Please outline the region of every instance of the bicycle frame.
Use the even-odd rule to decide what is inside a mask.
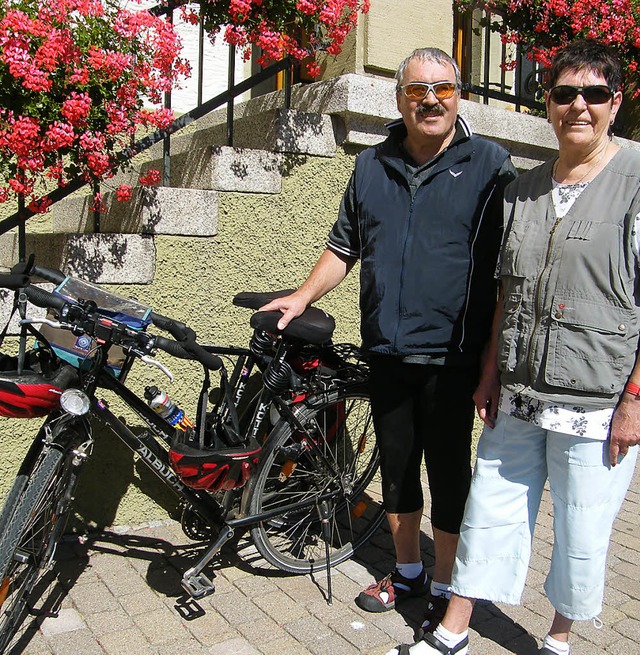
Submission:
[[[166,445],[170,445],[175,435],[175,429],[126,386],[124,382],[102,368],[93,383],[96,387],[105,388],[114,393],[142,419],[148,428],[139,434],[135,433],[110,411],[108,403],[95,397],[91,396],[91,412],[96,418],[109,427],[118,438],[137,455],[144,464],[207,524],[219,530],[218,538],[195,566],[185,572],[182,582],[184,588],[196,599],[212,592],[213,583],[202,573],[203,569],[234,535],[236,529],[246,528],[289,512],[295,512],[330,501],[342,492],[339,488],[324,491],[309,499],[280,506],[276,509],[232,519],[227,519],[225,509],[217,499],[206,491],[191,488],[183,483],[173,470],[170,464],[167,449],[158,444],[160,440]],[[335,474],[333,466],[324,456],[305,426],[297,419],[295,411],[273,391],[263,386],[256,403],[251,421],[245,434],[251,436],[263,433],[270,406],[274,403],[283,421],[288,421],[298,432],[305,435],[312,455],[318,458],[329,471]],[[252,354],[248,349],[210,346],[206,348],[215,354],[234,355],[238,357],[233,370],[231,381],[234,404],[241,400],[246,389],[246,382],[256,363]],[[287,355],[287,343],[280,343],[274,358],[284,360]],[[226,397],[222,393],[217,410],[221,416],[225,414]],[[241,494],[243,490],[239,489],[231,493]],[[102,356],[106,362],[106,351]]]

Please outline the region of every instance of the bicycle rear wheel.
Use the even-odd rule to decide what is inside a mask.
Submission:
[[[0,653],[21,653],[24,647],[20,642],[22,624],[39,594],[38,582],[47,566],[52,562],[56,546],[63,533],[76,479],[76,467],[73,462],[74,456],[70,450],[63,451],[54,447],[44,451],[18,501],[10,521],[0,539]]]
[[[266,442],[258,469],[247,487],[244,505],[252,515],[335,493],[325,508],[328,513],[328,532],[323,533],[319,506],[315,504],[299,509],[287,511],[252,528],[251,533],[256,548],[269,563],[284,571],[300,574],[327,568],[325,538],[328,543],[330,564],[334,565],[351,557],[356,550],[369,539],[384,519],[379,474],[379,459],[368,394],[363,386],[351,385],[315,395],[307,399],[297,415],[306,431],[302,432],[285,422],[276,427]],[[309,436],[316,443],[319,453],[309,446]]]

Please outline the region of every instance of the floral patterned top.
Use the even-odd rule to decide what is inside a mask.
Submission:
[[[610,408],[593,409],[564,403],[541,401],[520,393],[514,393],[502,387],[500,396],[499,410],[511,416],[534,424],[544,429],[587,438],[604,441],[608,438],[610,424],[614,410]],[[563,217],[583,190],[588,186],[589,182],[574,184],[559,184],[553,180],[552,197],[557,218]],[[636,247],[640,249],[640,214],[635,218],[634,233]]]

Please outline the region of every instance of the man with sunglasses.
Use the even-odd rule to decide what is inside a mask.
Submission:
[[[281,330],[310,304],[338,285],[359,258],[362,349],[369,355],[371,371],[370,392],[376,436],[380,448],[383,497],[396,552],[396,570],[363,591],[355,601],[362,609],[373,612],[389,611],[404,597],[428,595],[425,628],[434,629],[446,606],[459,529],[470,480],[470,448],[474,406],[471,397],[476,385],[480,356],[488,337],[496,295],[494,272],[501,237],[503,188],[516,174],[506,149],[473,134],[469,126],[458,114],[461,80],[456,61],[437,48],[415,50],[402,62],[396,74],[396,99],[401,118],[387,125],[390,134],[384,142],[359,154],[326,249],[308,278],[293,295],[273,301],[262,310],[282,310]],[[435,563],[430,584],[420,556],[420,529],[423,507],[420,467],[424,458],[431,492],[431,520],[434,538]]]

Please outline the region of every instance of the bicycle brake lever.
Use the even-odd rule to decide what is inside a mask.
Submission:
[[[61,328],[62,324],[59,322],[44,318],[37,319],[29,318],[25,318],[18,321],[18,325],[29,324],[45,324],[51,327],[56,328]]]
[[[155,366],[161,370],[169,379],[172,383],[174,381],[174,377],[172,373],[160,362],[146,355],[140,356],[140,360],[147,364]]]

